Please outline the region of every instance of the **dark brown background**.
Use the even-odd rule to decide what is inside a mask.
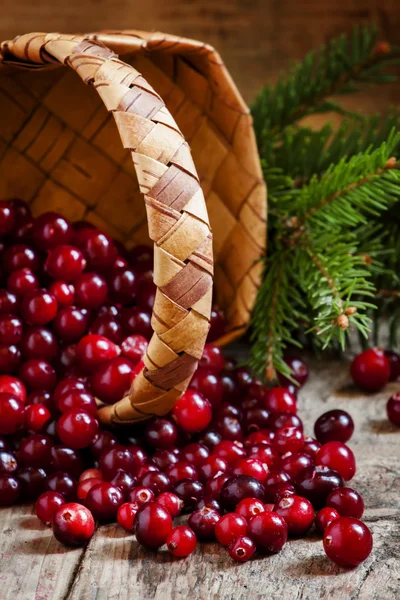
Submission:
[[[148,30],[159,30],[207,41],[217,48],[226,62],[246,100],[250,100],[265,81],[275,79],[280,71],[314,47],[340,32],[349,30],[357,23],[372,21],[379,25],[383,39],[400,44],[400,4],[395,0],[79,0],[1,0],[0,36],[2,40],[30,31],[45,31],[82,32],[108,28],[132,28]],[[367,110],[372,111],[388,102],[395,103],[399,97],[399,88],[385,88],[384,98],[379,90],[352,101],[353,105],[362,104]]]

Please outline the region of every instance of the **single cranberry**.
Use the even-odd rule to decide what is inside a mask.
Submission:
[[[0,200],[0,235],[2,236],[10,232],[14,225],[16,216],[13,206],[12,202],[7,200]]]
[[[331,492],[327,498],[326,503],[327,506],[336,509],[341,517],[353,517],[359,519],[362,517],[364,510],[364,503],[360,494],[356,491],[350,488],[336,488]]]
[[[206,446],[212,451],[215,446],[222,440],[222,436],[217,432],[212,430],[207,430],[209,431],[202,432],[202,433],[197,439],[198,442],[205,445]]]
[[[63,244],[68,244],[72,236],[72,228],[67,220],[57,213],[53,212],[48,212],[41,215],[34,221],[32,234],[34,242],[39,249],[44,250],[49,250]]]
[[[258,460],[253,458],[243,458],[237,462],[232,470],[232,475],[247,475],[253,477],[258,480],[264,484],[268,474],[268,467]]]
[[[167,492],[170,488],[171,484],[170,480],[166,474],[161,472],[149,472],[144,475],[140,478],[141,485],[147,487],[153,491],[156,496],[162,493]]]
[[[83,273],[74,281],[75,291],[75,298],[77,306],[88,309],[98,309],[104,302],[107,296],[107,285],[105,279],[96,273]]]
[[[268,427],[275,432],[279,429],[283,427],[295,427],[301,431],[303,431],[303,424],[301,420],[297,415],[292,412],[288,411],[282,411],[273,413],[269,416],[268,423]]]
[[[19,375],[21,379],[29,388],[34,389],[46,390],[51,391],[56,385],[57,381],[55,369],[47,361],[40,359],[30,359],[22,364],[19,371]]]
[[[0,339],[4,345],[13,345],[17,344],[21,341],[23,333],[23,325],[22,320],[18,317],[14,315],[10,314],[0,314]]]
[[[137,478],[129,474],[122,470],[118,470],[114,476],[109,482],[121,489],[125,499],[128,499],[130,491],[139,484]]]
[[[121,489],[112,484],[105,482],[101,482],[91,488],[87,495],[85,504],[93,514],[95,518],[101,521],[113,521],[116,517],[119,506],[123,503],[124,499]]]
[[[224,484],[231,476],[226,473],[221,473],[207,480],[205,491],[205,495],[209,498],[217,500],[219,503],[220,499],[220,495],[222,487]]]
[[[390,374],[390,364],[383,350],[379,348],[371,348],[362,352],[354,358],[351,364],[351,375],[354,382],[359,388],[366,392],[377,392],[383,388],[389,380]]]
[[[262,553],[275,553],[279,552],[287,541],[288,531],[288,527],[285,520],[279,515],[274,512],[265,511],[251,518],[248,524],[247,530],[247,534],[254,543],[258,551]]]
[[[216,415],[218,418],[227,416],[228,417],[232,417],[237,419],[240,420],[243,418],[243,414],[241,408],[232,404],[227,403],[229,402],[223,402],[222,405],[217,408]]]
[[[277,483],[269,486],[266,490],[266,499],[270,502],[275,504],[281,500],[279,499],[285,498],[296,495],[296,489],[291,483]]]
[[[181,452],[181,459],[194,465],[197,470],[200,467],[210,455],[210,451],[207,446],[196,442],[187,445],[183,448]]]
[[[63,471],[76,478],[80,477],[80,476],[84,470],[84,462],[80,453],[69,447],[61,445],[56,445],[51,448],[50,466],[50,470],[55,471]]]
[[[212,417],[212,411],[210,402],[203,396],[199,393],[193,390],[187,390],[178,401],[173,408],[171,413],[179,428],[188,433],[195,433],[201,431],[207,427],[211,421]]]
[[[290,483],[291,480],[289,474],[285,472],[282,470],[271,470],[268,475],[265,482],[265,486],[268,488],[274,485],[282,483]]]
[[[13,314],[17,313],[19,307],[19,303],[17,295],[11,291],[3,289],[0,289],[0,314]]]
[[[21,494],[21,485],[18,479],[14,475],[8,474],[0,474],[0,506],[11,506],[16,503],[19,498]]]
[[[131,335],[124,339],[121,345],[121,354],[127,358],[135,365],[140,361],[145,354],[147,350],[148,345],[148,341],[143,336],[139,335]]]
[[[216,374],[206,369],[199,368],[195,373],[190,384],[190,388],[196,390],[206,398],[207,398],[213,408],[215,409],[221,405],[223,394],[223,388],[222,383],[219,379]]]
[[[141,506],[150,502],[153,502],[155,498],[155,494],[151,489],[141,486],[136,486],[130,491],[128,496],[129,502],[135,503]]]
[[[3,263],[5,270],[9,273],[26,268],[27,268],[34,272],[37,270],[39,263],[38,253],[30,247],[24,244],[17,244],[9,247],[4,254]]]
[[[332,441],[324,444],[318,452],[316,458],[316,464],[327,466],[340,474],[343,478],[346,481],[350,480],[354,475],[356,471],[356,464],[354,455],[351,449],[341,442]]]
[[[278,451],[274,448],[265,444],[260,444],[253,445],[249,448],[248,453],[249,458],[253,458],[258,460],[264,464],[271,469],[275,469],[279,466],[280,462],[280,457]]]
[[[85,502],[90,489],[99,483],[102,483],[102,478],[90,478],[82,481],[78,484],[77,491],[76,495],[78,500],[81,502]]]
[[[117,513],[117,521],[120,526],[127,531],[132,532],[133,530],[135,517],[139,509],[139,504],[129,502],[125,502],[119,506]]]
[[[215,537],[223,546],[229,546],[239,537],[246,535],[247,525],[247,520],[239,514],[235,513],[228,513],[220,518],[215,527]]]
[[[283,517],[287,524],[289,535],[298,537],[303,536],[307,533],[313,524],[314,520],[314,510],[312,504],[307,499],[295,495],[287,497],[281,498],[276,504],[273,511]]]
[[[139,245],[130,249],[128,254],[129,262],[137,270],[142,273],[153,269],[153,250],[151,247],[144,245]]]
[[[172,529],[172,519],[169,512],[161,505],[155,502],[142,506],[137,512],[134,524],[134,531],[138,542],[142,545],[149,549],[156,550],[166,542],[169,534]]]
[[[63,379],[57,383],[56,387],[53,394],[54,398],[54,402],[57,408],[64,395],[69,394],[71,390],[76,390],[87,391],[87,387],[84,381],[76,377],[69,377]]]
[[[35,504],[35,513],[39,520],[48,525],[52,523],[53,516],[56,510],[65,503],[64,499],[62,495],[56,492],[47,491],[40,495]]]
[[[304,440],[304,445],[302,451],[305,453],[309,454],[312,458],[314,460],[322,444],[313,438],[305,435]]]
[[[204,506],[204,507],[193,512],[190,516],[188,522],[189,525],[195,533],[197,538],[202,541],[210,541],[215,539],[215,527],[221,517],[219,513],[214,509]]]
[[[400,374],[400,355],[397,353],[391,350],[386,350],[385,353],[390,365],[390,372],[389,381],[395,381],[399,378]]]
[[[265,511],[264,505],[259,499],[253,498],[245,498],[236,506],[235,513],[239,515],[246,520],[246,522],[256,515],[260,513]]]
[[[366,525],[357,519],[349,517],[340,517],[330,523],[325,530],[323,542],[325,551],[329,559],[339,566],[351,568],[358,566],[361,563],[370,555],[373,545],[373,540],[371,532]]]
[[[48,274],[55,279],[61,279],[67,281],[72,281],[78,277],[82,273],[86,266],[86,261],[82,253],[79,249],[72,246],[63,246],[61,245],[51,250],[48,255],[45,265]]]
[[[100,458],[99,467],[106,479],[110,479],[114,477],[117,471],[121,469],[131,475],[136,476],[141,464],[136,461],[132,452],[127,448],[119,446],[109,448],[105,448],[103,453]],[[102,435],[101,431],[100,435]]]
[[[71,410],[79,409],[84,411],[95,417],[97,413],[97,407],[96,402],[93,396],[89,393],[85,391],[78,389],[72,389],[71,391],[62,395],[57,405],[58,410],[63,413],[65,413]]]
[[[142,476],[150,470],[157,471],[159,470],[155,465],[150,463],[146,464],[148,460],[148,457],[145,451],[138,444],[134,443],[134,440],[132,440],[128,447],[128,451],[129,450],[133,457],[134,462],[139,469],[138,475]],[[145,467],[147,468],[145,472]]]
[[[117,344],[120,344],[124,338],[124,334],[122,326],[119,317],[107,315],[97,317],[92,324],[89,331],[90,333],[100,335],[105,337]]]
[[[290,377],[296,381],[299,387],[301,387],[305,384],[307,380],[309,375],[309,371],[307,366],[305,362],[298,358],[294,357],[288,357],[284,359],[291,371]],[[280,382],[283,387],[287,387],[288,385],[292,383],[290,379],[279,373],[278,376]]]
[[[13,434],[23,427],[24,423],[24,414],[25,408],[23,402],[16,396],[10,393],[0,392],[0,434],[5,435]]]
[[[50,491],[54,491],[60,493],[64,498],[66,502],[70,502],[75,500],[76,496],[77,487],[77,483],[76,479],[71,476],[67,473],[58,471],[46,477],[45,485],[46,489]]]
[[[82,251],[88,262],[90,269],[107,270],[113,266],[118,254],[117,249],[111,238],[106,234],[102,232],[94,230],[86,230],[83,235],[78,235],[75,239],[75,243]]]
[[[223,459],[228,463],[229,467],[233,467],[239,460],[246,457],[246,452],[243,447],[243,443],[232,441],[227,440],[223,440],[214,447],[213,454]]]
[[[199,362],[199,367],[202,369],[206,369],[216,374],[218,374],[223,370],[224,366],[224,357],[221,349],[214,345],[210,344],[206,344],[204,348],[202,357]]]
[[[274,412],[281,412],[285,411],[295,413],[297,412],[296,398],[284,387],[276,387],[269,390],[268,394],[265,400],[265,406],[269,411]]]
[[[179,456],[172,451],[174,450],[157,450],[152,457],[152,461],[161,471],[165,471],[170,465],[175,464],[179,461]]]
[[[282,427],[275,433],[274,443],[275,447],[281,454],[285,454],[288,452],[299,452],[303,447],[304,443],[304,439],[303,434],[301,430],[295,427]]]
[[[130,305],[134,301],[138,286],[137,274],[130,268],[126,267],[127,268],[114,269],[109,278],[109,288],[110,298],[114,301],[123,305]]]
[[[60,308],[73,305],[75,298],[75,290],[73,286],[64,281],[55,281],[50,284],[48,289],[51,294],[56,298],[59,309]]]
[[[44,428],[45,424],[49,421],[51,417],[51,413],[47,407],[43,404],[31,404],[26,407],[25,414],[25,425],[26,429],[33,432],[38,433]]]
[[[195,481],[191,479],[182,479],[174,483],[171,487],[171,492],[178,496],[182,501],[184,510],[193,510],[195,506],[204,496],[204,488],[203,484],[198,481]]]
[[[11,200],[16,222],[18,224],[19,224],[31,218],[31,211],[29,205],[23,200],[19,198],[14,198]]]
[[[40,326],[28,328],[24,333],[20,347],[23,354],[26,359],[42,359],[46,361],[52,361],[57,356],[58,350],[58,344],[55,336],[50,329]]]
[[[76,353],[77,359],[85,370],[91,371],[100,365],[119,355],[120,350],[113,342],[102,336],[90,334],[83,337],[76,346]]]
[[[302,452],[294,453],[290,453],[282,457],[280,465],[281,469],[289,475],[292,481],[296,480],[301,471],[308,467],[314,466],[314,461],[312,457],[303,450]]]
[[[178,433],[175,424],[168,420],[163,418],[156,418],[147,424],[144,433],[144,438],[147,443],[154,448],[159,449],[167,449],[175,447],[178,435]]]
[[[388,418],[394,426],[400,427],[400,393],[397,393],[390,397],[387,403],[386,408]]]
[[[0,451],[0,474],[11,474],[16,472],[18,468],[18,464],[16,459],[12,453],[5,451]]]
[[[193,530],[189,527],[182,525],[171,530],[166,540],[167,548],[172,555],[179,558],[187,557],[193,552],[196,546],[197,540],[196,536]]]
[[[203,463],[198,469],[199,477],[200,481],[205,482],[219,474],[225,473],[229,471],[229,466],[227,462],[223,459],[217,455],[210,455]]]
[[[21,351],[17,346],[13,345],[0,345],[0,373],[11,373],[15,372],[18,368],[20,364],[21,360]]]
[[[134,376],[132,363],[124,357],[117,357],[97,367],[90,379],[90,383],[93,394],[105,403],[111,404],[123,398],[128,393]]]
[[[245,429],[248,434],[265,428],[268,426],[270,413],[266,409],[262,407],[254,407],[247,409],[244,413],[244,420],[243,418]]]
[[[38,289],[39,285],[38,279],[31,269],[26,267],[14,271],[10,274],[7,280],[7,287],[10,293],[16,297],[23,297],[26,293],[34,291]]]
[[[307,499],[313,504],[314,508],[318,509],[323,507],[330,492],[337,487],[343,487],[344,481],[341,475],[337,472],[325,466],[317,466],[304,469],[299,475],[295,483],[298,494]]]
[[[182,500],[175,494],[171,492],[164,492],[160,494],[156,498],[157,503],[162,505],[170,514],[172,519],[176,518],[180,514],[184,504]]]
[[[67,306],[59,310],[53,322],[53,328],[56,335],[64,341],[69,343],[78,341],[83,336],[87,329],[89,322],[89,317],[88,313],[74,306]]]
[[[92,513],[83,505],[74,502],[63,505],[54,512],[52,523],[53,533],[57,540],[67,545],[74,546],[81,546],[87,543],[93,535],[95,529],[95,525]]]
[[[232,417],[227,416],[223,416],[218,418],[214,425],[216,429],[223,439],[228,440],[242,442],[243,440],[243,431],[239,419]]]
[[[254,380],[249,370],[244,367],[240,367],[235,370],[236,379],[242,391],[248,392],[254,382]]]
[[[90,445],[90,449],[94,459],[99,460],[102,454],[109,450],[118,445],[118,441],[115,435],[110,432],[106,430],[101,430],[96,436]]]
[[[189,479],[196,480],[199,478],[198,473],[195,467],[189,463],[182,461],[178,461],[177,463],[172,465],[165,471],[172,484],[183,479]]]
[[[256,545],[248,536],[242,535],[233,541],[229,547],[229,553],[230,557],[238,562],[245,562],[251,559],[254,554],[256,550]]]
[[[239,402],[241,397],[241,391],[239,386],[237,382],[233,376],[224,372],[219,374],[219,378],[222,384],[223,390],[223,401],[228,401],[234,403]]]
[[[208,334],[207,341],[209,343],[215,342],[217,340],[222,337],[225,331],[225,319],[222,310],[216,305],[212,307],[210,318],[210,329]]]
[[[237,475],[227,480],[222,487],[220,497],[221,504],[224,509],[229,512],[234,511],[239,502],[246,498],[255,498],[260,500],[264,500],[265,492],[265,488],[258,480],[253,477],[245,475]]]
[[[155,302],[156,292],[157,289],[155,285],[152,280],[140,279],[138,284],[138,288],[136,296],[136,301],[138,306],[142,309],[146,311],[151,312],[153,308]]]
[[[317,529],[320,533],[324,533],[324,532],[328,525],[340,516],[338,512],[333,508],[328,506],[323,508],[318,511],[315,517],[315,525]]]
[[[44,290],[34,290],[27,293],[23,298],[21,305],[21,314],[26,322],[32,325],[44,325],[53,320],[57,312],[57,302],[54,296]]]
[[[352,417],[345,411],[336,409],[327,412],[320,416],[315,423],[314,428],[315,435],[318,441],[324,444],[331,441],[347,442],[351,437],[354,430],[354,423]]]

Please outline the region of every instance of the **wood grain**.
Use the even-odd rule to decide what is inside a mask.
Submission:
[[[385,402],[388,395],[399,389],[399,384],[391,384],[380,394],[368,396],[361,394],[350,383],[347,362],[313,361],[311,379],[299,396],[299,414],[304,419],[306,434],[312,434],[312,425],[317,417],[330,408],[337,407],[349,410],[355,420],[356,430],[350,444],[356,454],[358,471],[351,485],[362,493],[366,503],[365,522],[371,527],[374,537],[374,549],[367,561],[357,569],[348,571],[336,567],[325,557],[320,538],[313,532],[306,539],[289,541],[280,555],[259,558],[243,565],[234,564],[224,549],[215,544],[200,544],[191,558],[175,561],[165,550],[155,554],[140,549],[135,539],[115,525],[101,526],[86,549],[68,550],[56,542],[48,529],[38,523],[29,507],[2,510],[0,514],[2,537],[1,560],[2,600],[131,600],[135,598],[143,600],[244,600],[256,598],[318,600],[398,600],[400,585],[400,482],[399,449],[400,433],[388,423],[385,413]]]

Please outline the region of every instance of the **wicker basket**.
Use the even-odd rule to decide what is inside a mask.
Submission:
[[[99,417],[106,423],[128,423],[167,413],[186,388],[201,356],[208,330],[212,295],[213,255],[209,216],[214,236],[215,285],[217,301],[226,313],[227,332],[220,345],[238,337],[245,330],[261,277],[259,257],[264,252],[266,237],[266,197],[249,112],[214,49],[201,43],[162,34],[135,32],[113,32],[85,36],[33,33],[2,44],[0,58],[0,145],[0,197],[18,196],[31,203],[33,215],[54,209],[72,220],[84,218],[130,246],[153,239],[155,256],[154,281],[158,289],[152,318],[153,335],[145,359],[145,369],[136,377],[130,394],[116,404],[99,409]],[[124,63],[114,52],[123,54]]]

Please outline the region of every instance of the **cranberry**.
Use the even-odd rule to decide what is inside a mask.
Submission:
[[[23,402],[16,396],[10,393],[0,392],[0,434],[5,435],[13,434],[21,428],[23,427],[24,421],[24,414],[25,408]]]
[[[75,478],[71,477],[68,473],[58,471],[53,474],[47,476],[45,484],[47,490],[57,492],[61,494],[68,503],[74,500],[76,496],[77,486],[77,482]]]
[[[122,469],[129,474],[135,476],[139,470],[140,464],[136,461],[132,452],[127,448],[116,446],[109,449],[105,449],[104,453],[101,456],[99,466],[106,480],[114,477],[118,470]]]
[[[39,468],[47,468],[50,462],[52,443],[48,437],[40,434],[32,434],[23,440],[20,446],[18,455],[21,462],[23,465]]]
[[[222,545],[227,546],[231,545],[237,538],[245,535],[247,528],[247,520],[239,514],[233,513],[228,513],[219,519],[215,526],[215,537]]]
[[[179,461],[179,456],[172,451],[174,450],[158,450],[152,457],[152,461],[161,471],[165,471],[170,465],[175,464]]]
[[[223,459],[228,463],[229,467],[233,467],[239,460],[246,457],[246,452],[240,442],[236,442],[227,440],[223,440],[214,447],[213,454]]]
[[[288,357],[284,359],[291,371],[291,378],[295,380],[300,388],[305,384],[307,380],[309,375],[309,371],[307,366],[305,362],[298,358],[294,357]],[[286,387],[292,383],[289,379],[280,373],[279,372],[278,377],[280,382],[283,387]]]
[[[20,483],[17,478],[13,475],[9,474],[0,474],[0,506],[10,506],[16,503],[20,496],[21,492],[21,487]]]
[[[142,476],[140,481],[143,486],[147,487],[153,491],[156,496],[160,494],[169,490],[171,484],[170,480],[167,475],[161,472],[149,472]]]
[[[197,438],[198,442],[203,444],[209,448],[212,452],[213,449],[222,439],[221,435],[218,432],[210,430],[202,433],[202,435]]]
[[[243,535],[234,540],[229,547],[229,553],[230,557],[239,562],[245,562],[251,559],[254,554],[256,550],[256,546],[252,540],[248,536]]]
[[[282,470],[289,475],[292,481],[295,481],[298,476],[305,468],[313,466],[314,464],[313,458],[303,450],[302,452],[294,453],[290,453],[282,457],[280,466]]]
[[[218,415],[218,418],[223,417],[231,417],[235,418],[239,420],[243,418],[241,409],[234,405],[226,402],[225,402],[220,406],[219,406],[217,412],[216,410],[216,415]]]
[[[265,492],[265,488],[258,480],[253,477],[245,475],[237,475],[227,480],[222,487],[220,497],[222,507],[227,511],[234,511],[239,502],[246,498],[255,498],[260,500],[264,500]]]
[[[305,435],[304,440],[303,452],[309,454],[312,458],[314,460],[322,444],[313,438],[306,436]]]
[[[326,501],[326,505],[335,509],[341,517],[352,517],[360,519],[364,511],[364,503],[362,498],[358,492],[350,488],[335,488],[329,495]]]
[[[184,447],[181,452],[181,458],[185,461],[190,463],[194,465],[197,470],[202,464],[203,465],[206,459],[210,456],[210,452],[206,445],[194,442]]]
[[[195,549],[197,541],[194,531],[189,527],[181,525],[171,530],[166,540],[167,547],[169,551],[173,556],[181,558],[189,556]]]
[[[314,520],[314,510],[312,504],[306,499],[296,495],[282,498],[275,504],[274,511],[282,517],[283,517],[287,524],[289,536],[304,536],[309,530],[313,524]]]
[[[249,391],[251,387],[254,382],[254,380],[249,370],[243,367],[241,367],[236,369],[235,373],[238,384],[242,391]]]
[[[304,442],[304,438],[301,430],[295,427],[282,427],[275,433],[274,443],[275,447],[281,454],[285,454],[288,452],[299,452],[303,448]]]
[[[67,545],[76,546],[81,546],[87,543],[93,535],[95,529],[95,525],[92,513],[87,508],[80,504],[74,502],[65,504],[56,510],[54,514],[52,523],[54,536],[59,541]]]
[[[282,411],[273,413],[269,416],[268,423],[268,427],[274,431],[276,431],[283,427],[295,427],[301,431],[303,431],[303,424],[300,418],[295,414],[289,411]]]
[[[27,293],[23,298],[21,306],[21,314],[26,322],[32,325],[43,325],[53,320],[57,312],[57,302],[54,296],[44,290],[34,290]]]
[[[20,364],[21,360],[21,353],[18,347],[14,345],[0,345],[0,373],[11,373],[15,372]]]
[[[62,395],[58,403],[57,408],[61,411],[59,412],[65,413],[71,410],[78,409],[83,410],[93,416],[96,416],[97,412],[97,407],[96,402],[93,396],[89,393],[85,391],[77,389],[72,389],[71,391]]]
[[[235,513],[239,515],[247,521],[249,521],[251,518],[265,510],[264,505],[261,501],[255,498],[245,498],[236,506]]]
[[[241,425],[239,419],[226,416],[222,416],[215,423],[215,428],[219,432],[223,439],[228,440],[242,442],[243,438],[243,433]]]
[[[51,417],[51,414],[47,407],[43,404],[32,404],[27,406],[25,412],[25,426],[27,430],[32,431],[36,433],[40,432],[44,427]]]
[[[127,267],[126,268],[114,269],[109,279],[109,290],[111,299],[116,302],[125,305],[132,304],[136,294],[138,285],[137,276],[131,268]]]
[[[195,389],[201,394],[208,399],[214,409],[218,407],[221,403],[223,395],[223,388],[222,383],[214,373],[205,369],[198,369],[195,373],[190,384],[191,389]]]
[[[62,281],[55,281],[50,284],[48,289],[51,294],[56,298],[57,302],[59,308],[73,305],[75,297],[75,291],[74,287],[66,282]]]
[[[271,469],[277,468],[280,462],[280,457],[278,451],[274,448],[265,444],[256,444],[250,448],[248,452],[249,458],[253,458],[258,460],[264,464]]]
[[[31,211],[29,205],[23,200],[19,198],[12,198],[12,205],[15,217],[16,223],[20,224],[30,219],[31,217]]]
[[[89,371],[119,355],[119,349],[113,342],[102,336],[90,334],[82,338],[77,345],[76,350],[76,356],[83,368]]]
[[[7,280],[7,287],[10,293],[16,297],[23,297],[26,293],[34,291],[38,289],[39,285],[38,279],[31,269],[26,267],[14,271],[10,274]]]
[[[84,230],[82,235],[78,235],[75,241],[76,245],[81,249],[88,262],[89,267],[93,269],[104,270],[110,269],[113,265],[117,257],[117,249],[111,238],[106,234],[102,232],[94,230]]]
[[[4,255],[3,262],[5,270],[9,273],[26,268],[27,268],[34,272],[37,270],[39,263],[39,259],[37,253],[30,247],[24,244],[17,244],[12,246],[9,246]]]
[[[49,275],[55,279],[62,279],[68,281],[72,281],[78,277],[82,273],[86,266],[86,262],[80,250],[72,246],[62,246],[62,245],[55,248],[50,251],[45,264],[46,269]]]
[[[282,483],[276,483],[269,486],[266,490],[266,499],[269,501],[274,503],[274,506],[278,502],[283,498],[285,498],[296,495],[296,490],[294,486],[290,483],[286,483],[280,482]]]
[[[126,502],[119,506],[117,513],[117,521],[120,526],[127,531],[131,532],[133,531],[134,523],[135,518],[138,511],[139,507],[136,503]]]
[[[171,492],[163,492],[157,496],[157,503],[162,505],[170,514],[172,519],[173,519],[179,515],[182,509],[184,504],[182,500],[175,494]]]
[[[122,470],[118,470],[114,477],[109,481],[121,490],[123,494],[125,499],[128,499],[130,491],[138,484],[137,478],[129,474]]]
[[[133,366],[131,362],[123,357],[117,357],[97,367],[90,379],[90,383],[93,394],[105,403],[112,404],[123,398],[129,391],[133,378]]]
[[[17,344],[21,341],[23,332],[23,325],[22,320],[18,317],[14,315],[10,314],[0,314],[0,339],[4,345],[12,345]]]
[[[249,521],[247,529],[247,534],[254,543],[258,551],[262,553],[275,553],[279,552],[287,541],[288,531],[288,527],[285,520],[279,515],[274,512],[268,512],[266,511],[255,516]]]
[[[2,236],[6,234],[13,228],[15,221],[15,211],[11,202],[7,200],[0,200],[0,235]]]
[[[129,493],[128,497],[130,502],[135,503],[139,506],[141,506],[150,502],[154,501],[155,495],[152,490],[142,486],[137,486],[132,489]]]
[[[62,495],[56,492],[47,491],[40,495],[35,504],[35,513],[39,520],[48,525],[52,523],[53,516],[56,510],[65,503],[64,499]]]
[[[75,289],[75,295],[76,303],[79,307],[89,309],[98,309],[104,302],[107,296],[107,284],[103,277],[95,273],[83,273],[74,281]]]
[[[344,567],[352,568],[357,566],[365,560],[370,555],[373,544],[372,534],[366,525],[357,519],[349,517],[340,517],[329,524],[325,530],[324,535],[324,549],[329,559],[338,565]]]
[[[81,473],[78,480],[79,483],[87,479],[94,478],[98,478],[102,480],[103,476],[100,470],[96,468],[90,468],[81,472]]]
[[[15,314],[18,310],[19,302],[16,294],[11,291],[3,289],[0,289],[0,314]]]
[[[151,338],[153,331],[151,325],[151,314],[144,311],[137,307],[123,308],[122,315],[122,325],[126,335],[139,334],[148,340]]]
[[[9,452],[5,451],[0,451],[0,473],[12,474],[17,470],[18,466],[17,460],[15,459],[14,455]]]
[[[128,255],[130,264],[142,273],[153,269],[153,251],[151,247],[143,245],[139,245],[134,247],[129,251]]]
[[[89,316],[87,312],[73,306],[68,306],[60,309],[55,318],[53,324],[53,328],[56,335],[64,341],[69,343],[78,341],[85,333],[89,323]]]
[[[285,388],[281,387],[276,387],[269,390],[268,394],[265,400],[265,406],[269,411],[274,412],[281,412],[285,411],[295,413],[297,412],[296,398]]]
[[[81,455],[75,450],[69,447],[57,445],[51,448],[50,455],[50,466],[52,471],[63,471],[77,479],[82,473],[84,469],[84,463]]]
[[[114,434],[106,430],[101,430],[91,443],[90,445],[90,449],[93,456],[98,461],[103,453],[104,452],[110,450],[114,447],[118,445],[118,441]]]
[[[241,395],[241,391],[234,377],[229,374],[223,372],[218,376],[222,384],[223,390],[223,401],[229,401],[235,403],[239,402]]]
[[[245,458],[241,459],[237,462],[232,470],[232,475],[248,475],[254,478],[264,484],[268,473],[268,467],[258,460],[253,458]]]
[[[187,390],[178,401],[172,409],[171,413],[179,428],[185,432],[192,433],[198,432],[206,428],[212,420],[212,414],[211,405],[207,399],[199,393],[193,390]]]
[[[134,443],[132,443],[127,447],[133,457],[134,462],[137,466],[139,470],[139,476],[143,476],[148,470],[158,471],[157,467],[153,464],[146,464],[148,458],[146,453],[141,447]],[[146,471],[144,470],[146,467]]]
[[[51,391],[55,386],[57,381],[55,369],[46,361],[41,359],[30,359],[23,363],[19,371],[19,375],[21,379],[29,388],[34,389],[46,390]]]
[[[318,452],[316,458],[316,464],[327,466],[340,474],[343,478],[346,481],[350,480],[354,475],[356,471],[356,464],[354,455],[350,448],[341,442],[332,442],[325,443]]]
[[[172,520],[168,511],[161,505],[155,502],[142,506],[137,513],[134,524],[134,529],[137,540],[140,544],[150,549],[155,550],[161,546],[167,541],[168,535],[172,529]]]
[[[296,488],[299,494],[307,499],[313,504],[314,508],[318,509],[324,506],[327,498],[330,492],[337,487],[343,487],[344,481],[341,475],[335,471],[325,466],[308,467],[301,472],[296,480]]]
[[[161,418],[157,418],[147,424],[144,433],[144,438],[149,445],[157,449],[166,449],[173,448],[175,445],[177,440],[178,434],[176,427],[171,421]]]
[[[100,335],[105,337],[117,344],[120,344],[124,338],[123,328],[120,321],[118,317],[105,315],[103,316],[99,316],[92,324],[90,328],[90,333]]]
[[[56,406],[58,406],[64,395],[69,394],[71,390],[76,390],[87,391],[86,385],[83,380],[76,377],[68,377],[58,382],[56,387],[54,391],[54,401]]]
[[[347,442],[351,437],[354,430],[354,423],[350,415],[342,410],[336,409],[327,412],[320,416],[315,423],[314,428],[315,435],[318,441],[324,444],[331,441]]]
[[[400,393],[397,393],[390,397],[387,403],[386,408],[388,418],[394,426],[400,427]]]
[[[390,365],[390,374],[389,381],[395,381],[399,378],[400,374],[400,356],[399,354],[395,352],[390,350],[386,350],[385,353]]]
[[[86,504],[96,518],[101,521],[113,521],[116,517],[119,506],[123,503],[124,498],[121,489],[112,484],[105,482],[101,482],[91,488],[88,493],[86,499]]]
[[[121,349],[122,355],[127,358],[135,365],[140,361],[145,354],[147,350],[148,345],[148,341],[143,336],[139,335],[131,335],[124,339],[121,345]]]
[[[170,491],[180,498],[183,502],[183,508],[186,510],[193,510],[198,501],[204,497],[204,486],[199,481],[195,481],[187,478],[188,479],[182,479],[173,484]]]
[[[184,461],[178,461],[177,463],[172,465],[166,470],[166,474],[172,483],[174,483],[183,479],[187,479],[198,480],[198,473],[194,466]]]
[[[204,507],[193,512],[190,516],[188,522],[189,525],[195,533],[198,539],[204,541],[215,540],[215,527],[220,519],[220,514],[214,509],[204,506]]]
[[[153,281],[142,279],[139,282],[136,298],[137,305],[142,309],[146,311],[151,312],[153,308],[155,300],[157,289]]]
[[[72,229],[68,221],[60,215],[54,212],[48,212],[39,216],[34,222],[32,234],[36,246],[42,250],[49,250],[63,244],[68,244],[72,236]]]
[[[211,344],[206,344],[204,348],[202,357],[199,362],[199,367],[202,369],[207,369],[213,373],[218,374],[223,370],[224,366],[224,359],[222,351],[219,347]]]
[[[362,352],[354,358],[351,364],[351,375],[355,384],[361,389],[366,392],[377,392],[383,388],[389,380],[390,374],[390,364],[383,350],[379,348],[371,348]]]
[[[220,495],[222,487],[227,480],[231,477],[226,473],[221,473],[207,480],[205,491],[205,494],[208,498],[217,500],[218,502],[220,499]]]
[[[21,496],[25,500],[36,500],[39,495],[44,491],[46,480],[46,474],[44,470],[40,468],[38,469],[31,467],[26,467],[19,470],[17,476],[21,486]]]
[[[225,473],[229,470],[229,466],[227,462],[223,459],[216,455],[210,455],[203,463],[198,469],[199,477],[200,481],[205,482],[210,479],[221,473]]]
[[[24,333],[20,347],[25,358],[28,359],[42,359],[46,361],[51,361],[56,357],[58,350],[58,346],[56,338],[52,332],[52,331],[44,327],[37,326],[35,327],[28,328]]]
[[[276,470],[271,470],[269,473],[265,482],[267,489],[274,485],[282,483],[289,483],[290,481],[290,477],[287,472]]]
[[[82,502],[85,502],[90,489],[99,483],[102,483],[102,478],[90,478],[82,481],[78,484],[77,491],[76,495],[78,500]]]
[[[216,305],[212,307],[210,318],[210,329],[208,334],[207,341],[209,343],[213,342],[219,339],[224,334],[225,330],[225,321],[223,312]]]
[[[324,533],[325,530],[329,524],[340,516],[338,512],[333,508],[328,506],[319,510],[316,515],[315,520],[315,525],[317,529],[320,533]]]

